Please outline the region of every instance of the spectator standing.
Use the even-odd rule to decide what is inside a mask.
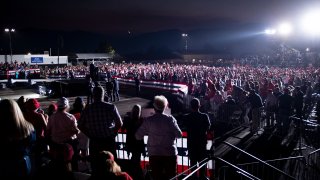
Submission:
[[[109,102],[113,101],[112,94],[113,88],[113,84],[110,77],[109,79],[108,77],[106,84],[107,99],[107,102],[111,101]]]
[[[92,103],[93,99],[92,93],[94,86],[95,88],[94,82],[93,82],[91,77],[89,77],[87,83],[87,104],[88,104]]]
[[[207,158],[207,132],[209,131],[211,124],[209,118],[209,116],[205,113],[201,113],[199,109],[200,109],[200,103],[199,99],[195,98],[193,99],[192,99],[190,103],[192,112],[186,116],[186,120],[187,138],[188,155],[190,159],[191,166],[193,166]],[[198,178],[202,179],[206,179],[206,174],[205,169],[204,167],[199,170],[199,176]]]
[[[285,88],[284,90],[284,94],[280,95],[278,99],[279,119],[277,119],[277,124],[278,128],[283,134],[287,133],[290,123],[290,119],[289,117],[292,113],[293,98],[290,94],[290,92],[288,88]]]
[[[164,113],[165,108],[167,108],[168,103],[167,99],[163,96],[155,96],[153,106],[154,106],[155,114],[148,118],[144,120],[142,124],[138,130],[135,135],[138,140],[142,140],[146,134],[148,137],[147,147],[152,174],[153,180],[166,180],[171,178],[176,175],[177,165],[177,149],[175,141],[177,137],[178,138],[182,137],[182,133],[178,125],[176,120],[173,116],[165,114]]]
[[[137,76],[136,74],[134,78],[135,84],[136,96],[139,97],[140,95],[140,88],[141,84],[140,79],[138,73]]]
[[[1,142],[2,146],[0,149],[1,156],[0,157],[0,178],[3,179],[18,179],[16,178],[26,179],[30,176],[33,168],[31,163],[30,156],[33,152],[32,151],[32,146],[34,145],[36,137],[35,130],[33,126],[30,122],[26,121],[21,110],[16,102],[12,100],[5,99],[0,101],[0,106],[1,122],[0,133],[2,140]]]
[[[120,100],[119,95],[119,83],[117,79],[117,77],[115,77],[112,79],[113,87],[113,102],[117,100],[118,102]]]
[[[47,126],[47,118],[44,114],[42,110],[40,108],[40,104],[37,99],[29,99],[25,104],[26,110],[24,114],[25,119],[28,121],[33,125],[36,132],[36,141],[35,148],[36,164],[37,166],[41,165],[41,155],[47,151],[47,143],[45,137],[46,130]]]
[[[81,131],[90,139],[89,148],[91,159],[92,174],[96,173],[97,164],[98,158],[99,153],[103,150],[109,150],[112,154],[116,155],[116,149],[115,138],[119,129],[121,128],[122,124],[122,120],[119,113],[117,108],[114,104],[108,103],[103,101],[104,97],[104,91],[101,85],[93,88],[93,94],[94,102],[86,107],[82,113],[80,118],[78,122],[78,126]]]
[[[261,98],[259,94],[257,94],[255,90],[251,89],[249,92],[248,101],[250,102],[251,108],[251,117],[252,121],[251,128],[251,133],[257,133],[260,127],[261,115],[261,108],[263,107],[263,103]]]
[[[131,153],[131,161],[133,168],[132,172],[133,172],[135,179],[141,179],[142,177],[142,171],[140,162],[141,158],[141,154],[145,156],[145,149],[144,140],[137,140],[135,136],[135,134],[138,129],[141,125],[143,121],[143,119],[141,116],[141,105],[137,104],[133,106],[130,116],[124,123],[123,128],[127,130],[126,143],[126,149],[128,153]]]
[[[296,86],[293,92],[293,107],[295,111],[295,114],[297,118],[303,118],[303,113],[304,99],[304,95],[300,88],[300,87]]]
[[[79,142],[78,147],[79,151],[80,149],[80,155],[81,153],[82,157],[85,157],[89,155],[89,138],[82,132],[80,132],[77,137],[78,137]],[[73,114],[78,122],[79,118],[80,119],[82,111],[83,111],[85,107],[85,103],[81,97],[77,97],[73,105],[73,109],[71,111],[70,109],[70,114]]]
[[[271,126],[273,127],[274,125],[275,116],[275,112],[277,108],[277,98],[273,93],[271,89],[269,89],[268,92],[265,102],[266,118],[266,124],[268,128]]]
[[[61,144],[67,144],[71,145],[74,153],[78,152],[77,148],[78,144],[78,141],[77,136],[80,132],[77,126],[77,122],[75,117],[71,114],[67,112],[69,108],[69,102],[67,98],[63,97],[57,101],[58,108],[57,112],[52,115],[49,119],[47,129],[47,134],[51,141],[51,147],[49,148],[53,149],[57,147]],[[77,169],[78,171],[77,164],[77,158],[78,158],[75,154],[72,158],[72,169],[76,171]]]
[[[18,100],[17,101],[18,104],[22,112],[25,113],[26,110],[25,107],[26,98],[24,96],[20,96]]]
[[[47,113],[49,117],[56,112],[58,108],[56,104],[53,103],[49,105],[47,109]]]

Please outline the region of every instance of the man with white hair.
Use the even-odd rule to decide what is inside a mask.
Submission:
[[[142,140],[145,135],[148,135],[147,150],[148,150],[149,160],[152,172],[152,176],[154,180],[166,180],[171,178],[176,175],[177,165],[177,155],[176,138],[182,137],[182,133],[178,125],[176,120],[173,116],[165,114],[164,113],[165,108],[167,108],[168,102],[166,98],[162,96],[155,96],[153,106],[154,106],[155,114],[150,117],[145,119],[140,127],[137,131],[135,135],[138,140]]]

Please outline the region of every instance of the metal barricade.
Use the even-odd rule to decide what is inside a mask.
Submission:
[[[178,166],[177,169],[178,173],[180,173],[188,169],[190,165],[189,156],[188,158],[187,151],[187,135],[184,131],[183,133],[183,137],[181,138],[176,139],[176,143],[178,152],[177,161]],[[126,132],[124,131],[119,131],[117,137],[116,135],[116,139],[117,149],[116,150],[118,159],[129,160],[131,159],[130,155],[126,150]],[[149,161],[148,152],[147,154],[146,152],[146,157],[141,156],[141,165],[143,169],[147,169],[148,167]],[[207,142],[207,150],[209,151],[213,143],[212,137],[209,138]],[[212,171],[213,167],[212,168],[212,163],[211,160],[207,167],[208,171]],[[147,142],[148,137],[146,135],[144,138],[145,145]],[[147,152],[147,148],[146,151]]]
[[[306,167],[306,162],[305,157],[301,156],[296,156],[298,157],[291,157],[278,159],[268,160],[264,161],[271,165],[279,169],[283,170],[286,174],[290,175],[296,179],[298,180],[302,180],[306,179],[306,175],[305,171]],[[251,162],[249,163],[237,164],[237,168],[238,167],[262,179],[278,179],[280,178],[279,173],[271,169],[267,166],[258,162]],[[231,176],[232,176],[232,172],[228,172],[230,171],[230,167],[228,166],[224,166],[220,168],[219,169],[219,178],[217,179],[226,179]]]
[[[320,149],[317,149],[309,154],[307,158],[308,167],[307,174],[307,178],[305,179],[312,180],[318,180],[320,176]]]

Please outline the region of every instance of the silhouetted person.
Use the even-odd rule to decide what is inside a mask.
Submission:
[[[115,105],[104,101],[104,89],[100,86],[96,86],[98,87],[94,87],[93,92],[94,102],[86,106],[82,113],[80,118],[78,121],[78,126],[81,131],[90,139],[89,146],[89,153],[91,157],[91,162],[92,172],[96,171],[97,165],[97,160],[98,162],[97,155],[103,150],[107,150],[111,152],[116,156],[116,147],[115,138],[119,129],[121,128],[122,124],[122,120],[117,108]]]
[[[135,82],[135,84],[136,96],[140,96],[140,87],[141,83],[139,78],[137,74],[134,78]]]
[[[119,101],[120,100],[119,93],[119,83],[116,77],[115,76],[112,80],[113,86],[113,101],[117,101],[115,100]]]
[[[107,99],[106,97],[107,102],[112,101],[113,101],[112,94],[113,88],[113,84],[111,80],[111,78],[108,78],[106,83],[106,87]]]
[[[188,155],[190,159],[191,166],[193,166],[207,158],[207,148],[206,150],[207,142],[207,132],[209,131],[211,124],[208,115],[199,111],[200,107],[200,103],[199,99],[195,98],[193,99],[192,99],[190,103],[192,112],[186,116],[187,139]],[[204,167],[199,170],[199,178],[202,179],[207,179],[206,174],[205,167]]]

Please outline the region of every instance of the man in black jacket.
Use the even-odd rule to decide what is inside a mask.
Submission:
[[[199,99],[195,98],[193,99],[192,99],[190,103],[192,112],[186,116],[187,139],[188,151],[188,155],[190,159],[191,166],[193,166],[199,163],[207,157],[207,148],[206,150],[207,142],[207,132],[209,131],[211,124],[208,115],[199,111],[200,107],[200,103]],[[205,170],[205,168],[201,168],[199,171],[199,179],[206,179]]]
[[[290,118],[288,117],[292,114],[292,110],[293,98],[290,94],[290,93],[289,89],[285,88],[284,90],[284,94],[279,97],[278,99],[279,115],[279,119],[277,119],[277,125],[279,129],[282,133],[286,133],[288,131],[290,123]]]
[[[251,105],[252,120],[251,129],[251,133],[257,133],[260,127],[261,115],[261,108],[263,107],[263,103],[261,98],[260,95],[255,92],[255,90],[251,89],[249,92],[249,94],[248,99]]]

